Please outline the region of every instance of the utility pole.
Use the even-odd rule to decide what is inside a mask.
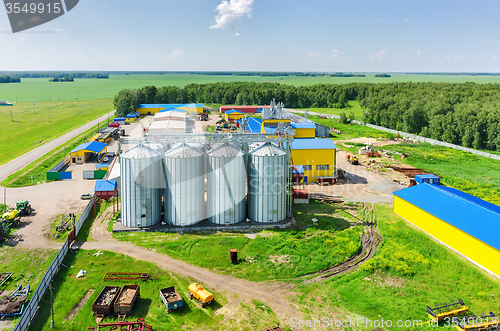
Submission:
[[[35,106],[36,102],[33,102],[33,114],[35,114]]]
[[[49,103],[50,101],[49,108],[49,123],[50,121],[50,117],[51,103],[51,97],[49,97]]]
[[[6,202],[6,188],[4,188],[4,207],[5,209],[7,205]]]
[[[53,293],[51,283],[49,285],[51,301],[51,313],[52,317],[50,325],[51,329],[54,329],[54,319],[53,302]]]

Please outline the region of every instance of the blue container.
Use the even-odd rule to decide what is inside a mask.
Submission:
[[[181,308],[185,302],[176,290],[174,286],[171,286],[171,287],[160,289],[159,293],[161,299],[165,305],[168,313],[175,309]]]
[[[433,174],[422,174],[420,175],[416,175],[414,176],[415,180],[418,184],[426,183],[436,185],[440,185],[440,177],[437,176]]]

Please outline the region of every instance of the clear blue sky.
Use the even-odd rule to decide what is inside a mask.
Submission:
[[[441,0],[437,1],[375,0],[356,1],[314,0],[196,0],[169,1],[161,0],[126,1],[109,0],[82,0],[73,10],[58,19],[24,32],[12,34],[6,12],[0,9],[0,70],[123,70],[210,71],[214,70],[291,71],[426,72],[500,72],[500,2],[495,0],[485,1]]]

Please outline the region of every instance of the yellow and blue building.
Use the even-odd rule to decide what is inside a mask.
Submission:
[[[500,207],[465,193],[453,188],[423,183],[398,191],[394,192],[394,212],[445,245],[464,256],[475,264],[500,278]]]
[[[231,119],[236,121],[241,119],[244,117],[244,113],[240,111],[232,109],[225,112],[225,120],[228,121]]]
[[[292,140],[292,164],[296,166],[302,166],[304,170],[304,182],[310,182],[316,181],[322,177],[336,177],[336,147],[332,139],[301,138]]]
[[[204,104],[199,104],[192,103],[190,104],[140,104],[136,111],[137,112],[142,115],[153,115],[163,110],[171,110],[177,108],[184,110],[187,112],[195,112],[199,114],[203,112]]]
[[[71,162],[74,163],[81,164],[85,163],[88,158],[98,153],[98,159],[100,160],[105,156],[107,148],[107,144],[105,143],[94,141],[90,141],[92,142],[87,142],[80,145],[70,152]]]

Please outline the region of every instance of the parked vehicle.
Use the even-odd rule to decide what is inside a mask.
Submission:
[[[104,157],[103,160],[103,162],[108,162],[109,160],[109,158],[108,157]]]
[[[167,309],[167,313],[170,313],[172,310],[177,309],[182,307],[184,303],[184,301],[177,291],[174,286],[173,286],[162,289],[160,289],[159,293],[161,299],[165,305]]]
[[[89,200],[94,196],[91,194],[82,194],[81,196],[81,200]]]
[[[189,285],[188,290],[188,295],[190,300],[194,298],[198,299],[198,301],[201,307],[205,309],[206,305],[211,304],[214,300],[214,298],[212,294],[203,288],[203,286],[196,283],[193,283]]]
[[[30,215],[31,213],[31,206],[27,200],[18,200],[20,201],[16,201],[16,208],[19,212],[19,215]]]
[[[115,155],[115,153],[113,152],[109,152],[105,155],[107,155],[107,157],[114,157]]]

